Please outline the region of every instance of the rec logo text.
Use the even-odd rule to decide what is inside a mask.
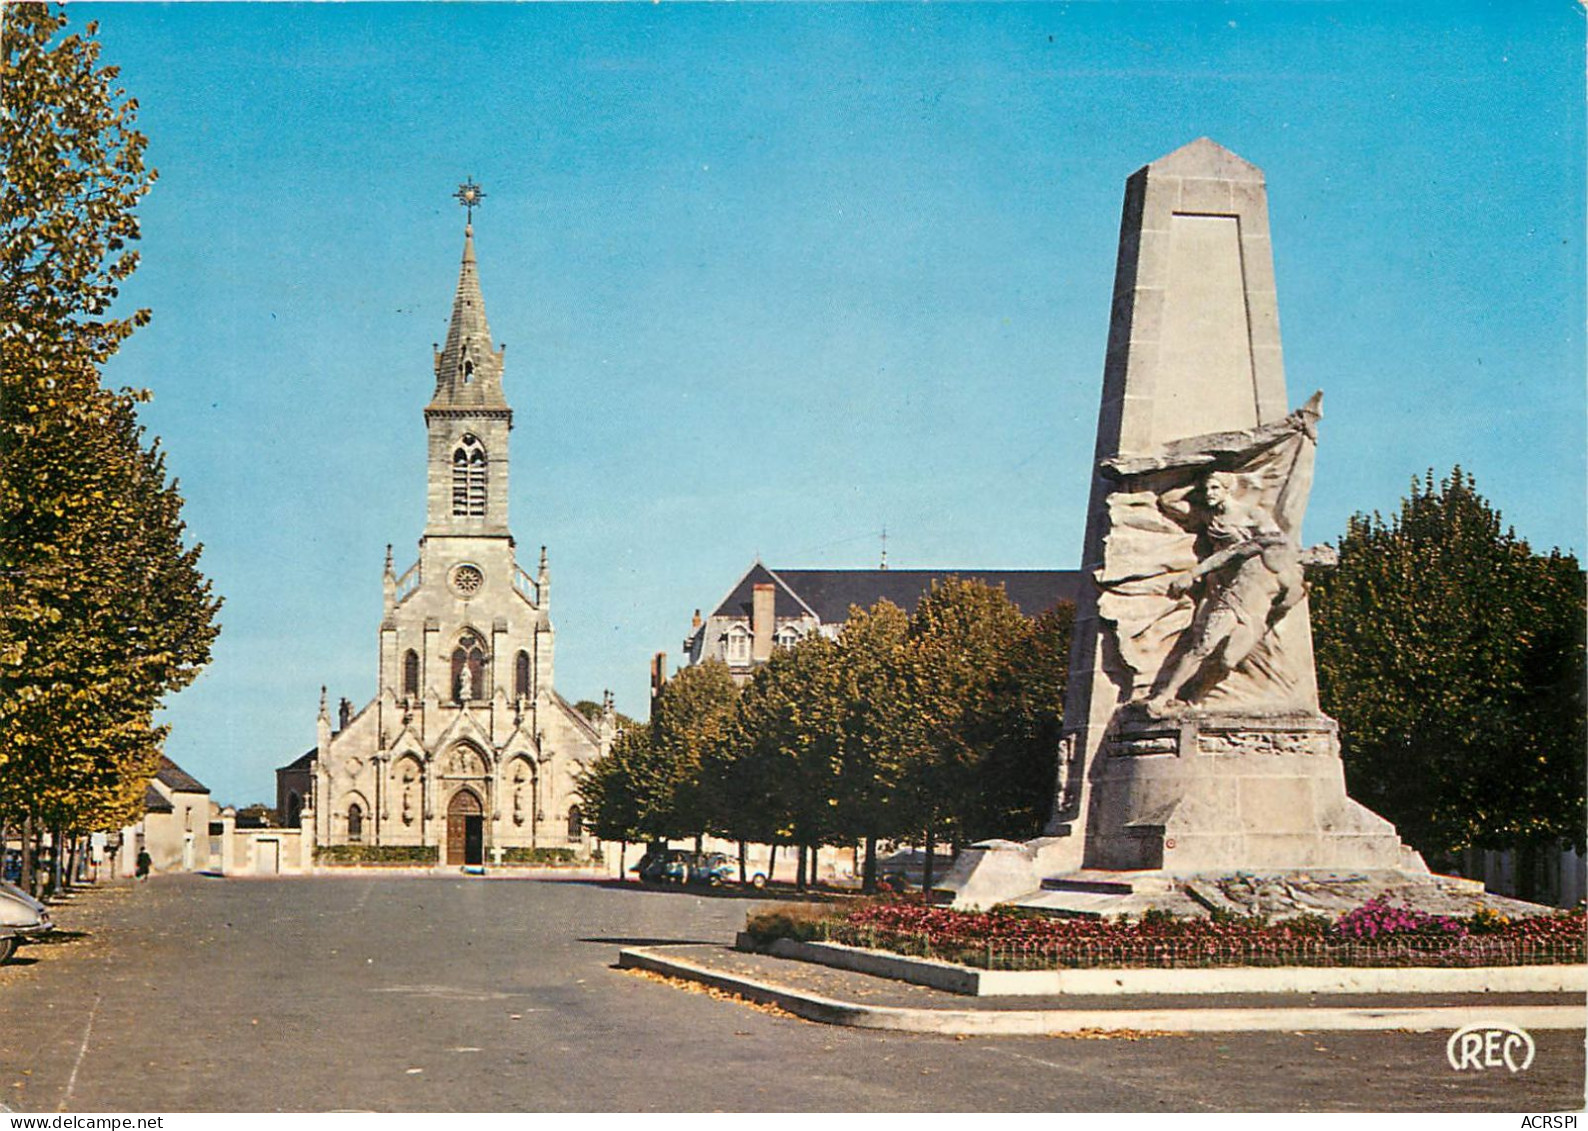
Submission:
[[[1455,1071],[1481,1071],[1504,1067],[1514,1074],[1530,1067],[1535,1054],[1535,1045],[1532,1037],[1520,1027],[1503,1022],[1491,1022],[1465,1026],[1453,1033],[1447,1042],[1447,1059]]]

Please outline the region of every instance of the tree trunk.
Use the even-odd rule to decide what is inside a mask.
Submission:
[[[868,833],[865,838],[862,889],[865,894],[874,894],[876,890],[877,870],[876,850],[877,846],[877,839],[875,835]]]
[[[935,835],[936,831],[934,825],[928,824],[925,833],[925,859],[922,888],[923,900],[929,903],[931,898],[931,893],[935,880],[935,850],[936,842]]]
[[[703,845],[704,833],[700,832],[695,835],[695,842],[694,851],[697,856],[703,853]]]
[[[774,838],[770,846],[770,851],[767,875],[767,879],[769,884],[773,882],[775,877],[775,871],[777,860],[777,844]]]
[[[620,841],[620,847],[618,877],[620,881],[626,879],[626,852],[628,843],[625,839]]]
[[[50,886],[53,894],[58,895],[63,891],[63,849],[64,833],[59,825],[51,830],[52,853],[51,858],[51,881]]]
[[[796,887],[798,891],[803,892],[807,890],[807,861],[805,847],[802,843],[796,844],[798,859],[796,881]]]
[[[810,860],[809,867],[809,876],[810,882],[813,887],[818,885],[818,859],[820,848],[820,844],[814,844],[809,847]]]
[[[35,895],[37,889],[35,871],[36,860],[34,844],[34,819],[30,813],[24,817],[22,827],[21,850],[22,851],[21,872],[18,883],[20,887],[30,895]]]
[[[738,854],[739,882],[743,884],[747,883],[748,878],[747,873],[747,847],[746,842],[742,839],[738,839]]]
[[[81,838],[75,832],[70,838],[70,850],[67,860],[67,865],[65,875],[65,887],[70,888],[75,887],[79,875],[80,853]]]

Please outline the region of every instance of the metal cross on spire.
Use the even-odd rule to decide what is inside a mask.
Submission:
[[[472,211],[486,195],[481,187],[470,178],[461,184],[454,196],[467,210],[467,223],[472,224]]]

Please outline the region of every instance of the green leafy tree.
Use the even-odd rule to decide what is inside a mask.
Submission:
[[[197,568],[199,547],[185,547],[177,485],[169,480],[157,444],[146,444],[135,413],[143,394],[107,391],[99,385],[99,368],[148,313],[109,317],[119,284],[137,265],[135,205],[155,178],[143,165],[144,138],[133,126],[137,104],[115,85],[116,69],[99,66],[94,24],[83,34],[62,35],[67,19],[41,5],[11,5],[4,10],[0,147],[7,175],[0,188],[0,393],[0,817],[69,830],[108,826],[136,815],[145,783],[157,767],[165,731],[151,720],[164,695],[189,683],[208,658],[219,603]]]
[[[591,724],[599,724],[604,714],[604,709],[601,703],[586,699],[582,699],[573,704],[575,710]],[[620,711],[614,711],[613,717],[614,725],[618,731],[628,730],[638,725],[637,721]]]
[[[709,777],[710,789],[746,809],[730,818],[741,840],[769,832],[792,840],[804,853],[832,842],[838,831],[841,758],[841,670],[838,646],[817,633],[789,648],[776,650],[745,687],[718,751],[729,759],[722,775]],[[802,887],[807,877],[802,854],[799,876]]]
[[[1457,468],[1437,486],[1430,471],[1387,523],[1378,514],[1354,516],[1339,544],[1339,563],[1316,576],[1310,598],[1322,705],[1339,720],[1349,789],[1356,798],[1394,822],[1408,842],[1438,860],[1468,847],[1537,849],[1569,840],[1582,845],[1584,798],[1584,581],[1576,558],[1558,553],[1536,555],[1477,492],[1472,478]]]
[[[980,711],[968,723],[972,744],[982,751],[975,810],[967,816],[966,834],[970,840],[992,837],[1025,839],[1039,835],[1050,813],[1057,772],[1056,760],[1062,720],[1075,608],[1064,601],[1023,626],[1023,632],[1010,640],[1001,666]]]
[[[716,659],[685,668],[664,685],[653,704],[650,725],[650,757],[641,784],[646,803],[642,824],[649,833],[659,838],[693,837],[700,841],[711,819],[701,775],[703,761],[721,739],[731,721],[739,692],[725,664]]]
[[[926,882],[929,887],[933,878],[935,843],[946,834],[958,843],[975,819],[979,776],[987,755],[986,735],[976,724],[992,712],[996,675],[1003,670],[1009,644],[1024,635],[1027,623],[1002,590],[977,581],[951,577],[933,585],[911,618],[905,661],[913,708],[918,712],[923,745],[909,775],[909,792],[923,828],[927,860]]]
[[[650,725],[638,722],[620,731],[607,754],[582,771],[577,782],[584,818],[594,835],[602,841],[617,841],[621,845],[645,839],[643,783],[651,762]]]
[[[923,827],[910,790],[910,772],[923,744],[907,673],[909,617],[901,608],[884,599],[868,610],[853,606],[839,638],[841,751],[838,820],[845,836],[864,843],[863,887],[870,892],[876,884],[876,847],[879,839],[906,837]]]

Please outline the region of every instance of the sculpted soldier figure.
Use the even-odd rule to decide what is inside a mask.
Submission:
[[[1275,623],[1306,596],[1298,546],[1264,506],[1261,493],[1243,482],[1243,477],[1233,472],[1216,471],[1209,473],[1193,493],[1201,496],[1199,508],[1185,495],[1160,499],[1160,507],[1181,526],[1202,525],[1202,536],[1212,549],[1193,569],[1170,580],[1168,592],[1171,597],[1184,596],[1200,585],[1202,591],[1179,658],[1167,667],[1144,706],[1158,714],[1201,674],[1212,676],[1232,670],[1247,658]],[[1193,689],[1187,700],[1200,698],[1198,687]]]

